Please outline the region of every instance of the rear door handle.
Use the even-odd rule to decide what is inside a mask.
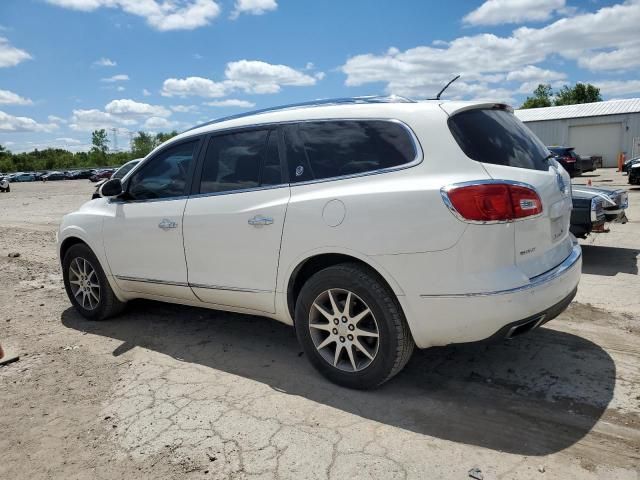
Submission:
[[[260,215],[256,215],[248,220],[248,224],[254,226],[261,226],[270,225],[274,223],[274,222],[273,218]]]
[[[167,231],[171,229],[177,228],[177,223],[169,219],[164,218],[158,225],[159,228],[165,231]]]

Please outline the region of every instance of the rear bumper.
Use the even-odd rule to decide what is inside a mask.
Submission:
[[[556,316],[566,307],[575,294],[581,274],[582,256],[580,247],[577,242],[573,245],[570,255],[560,264],[548,272],[530,279],[527,284],[497,291],[444,295],[424,295],[399,297],[417,346],[421,348],[458,343],[477,342],[498,335],[508,336],[504,332],[515,326],[529,322],[534,318],[545,315],[543,321],[547,321]]]

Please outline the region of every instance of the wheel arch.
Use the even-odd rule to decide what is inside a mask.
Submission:
[[[396,296],[400,296],[404,295],[403,291],[393,277],[380,266],[374,264],[367,258],[366,260],[360,256],[356,256],[351,252],[347,253],[341,252],[323,252],[312,254],[301,260],[297,264],[291,271],[286,284],[286,304],[288,313],[293,320],[295,317],[295,305],[299,294],[306,281],[313,275],[319,271],[332,266],[344,263],[351,263],[359,265],[381,280]]]
[[[73,236],[69,236],[62,241],[60,245],[59,256],[60,262],[62,263],[67,252],[73,245],[80,244],[84,244],[93,251],[88,243],[84,240],[79,237]]]

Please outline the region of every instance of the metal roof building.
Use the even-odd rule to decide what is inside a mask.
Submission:
[[[516,110],[515,114],[547,145],[561,145],[575,147],[577,153],[584,155],[598,155],[603,157],[603,166],[613,167],[617,165],[617,158],[620,153],[625,153],[627,158],[640,156],[640,98],[615,100],[584,104]]]

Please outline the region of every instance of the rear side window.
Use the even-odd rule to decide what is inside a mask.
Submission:
[[[545,171],[550,167],[546,158],[550,154],[545,146],[514,114],[502,109],[473,109],[456,114],[448,120],[449,128],[458,144],[465,154],[470,158],[478,162]]]
[[[207,150],[203,168],[199,193],[212,193],[248,189],[266,185],[276,185],[282,183],[276,131],[262,130],[252,130],[221,135],[217,135],[211,138]]]
[[[328,121],[306,122],[286,127],[285,132],[289,178],[292,183],[311,180],[316,180],[364,173],[408,164],[415,159],[417,153],[410,133],[399,123],[380,120],[346,120],[342,121]]]

